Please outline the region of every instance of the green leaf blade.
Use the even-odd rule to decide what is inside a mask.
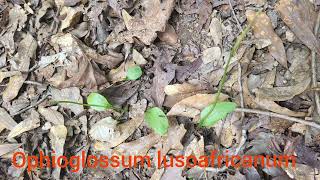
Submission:
[[[232,102],[217,102],[214,108],[213,105],[214,107],[214,104],[212,104],[208,106],[201,111],[200,117],[202,120],[200,124],[201,127],[210,127],[217,123],[219,121],[225,118],[230,113],[234,111],[237,105],[238,104],[236,104]],[[210,115],[207,114],[211,111]],[[213,108],[213,112],[212,109],[213,107],[214,109]],[[207,118],[205,119],[202,118]]]
[[[88,97],[87,96],[87,100],[88,106],[89,104],[91,108],[98,111],[104,111],[108,109],[112,108],[112,106],[104,96],[98,93],[90,93]]]
[[[143,72],[142,71],[141,67],[136,65],[135,66],[128,68],[127,72],[127,76],[126,79],[131,80],[135,80],[139,79],[142,75]]]
[[[166,115],[161,109],[157,107],[154,107],[147,110],[144,115],[145,120],[149,127],[153,129],[157,134],[164,135],[167,133],[169,126],[169,124],[168,119]]]

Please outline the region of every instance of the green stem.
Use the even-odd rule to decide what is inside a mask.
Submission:
[[[248,33],[252,25],[255,20],[254,20],[243,30],[236,40],[235,45],[232,47],[229,58],[228,59],[225,67],[224,68],[224,73],[222,77],[221,81],[218,88],[218,91],[213,102],[209,112],[203,117],[205,118],[200,119],[199,125],[203,124],[203,121],[206,120],[213,111],[218,101],[226,80],[227,76],[227,72],[232,58],[234,57],[247,33]],[[259,11],[255,17],[261,13],[261,11]]]
[[[108,109],[112,109],[118,112],[121,112],[121,109],[114,107],[108,107],[101,105],[91,104],[87,104],[71,101],[53,101],[53,103],[51,104],[55,105],[60,103],[64,103],[75,104],[84,106],[89,107],[93,107],[91,106],[96,107],[102,107]]]

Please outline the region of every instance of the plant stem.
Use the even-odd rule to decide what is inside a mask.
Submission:
[[[201,127],[201,124],[203,124],[203,121],[206,120],[213,111],[218,101],[223,88],[227,77],[227,73],[231,60],[235,55],[247,33],[248,33],[254,21],[253,21],[243,30],[236,40],[235,44],[232,48],[225,67],[224,68],[224,73],[222,77],[221,81],[218,88],[218,91],[212,104],[210,111],[202,118],[201,119],[199,123]],[[260,14],[261,11],[259,11],[256,16]]]
[[[102,107],[108,109],[112,109],[118,112],[122,112],[120,111],[122,110],[114,107],[108,107],[101,105],[91,104],[87,104],[71,101],[53,101],[53,105],[61,103],[65,103],[74,104],[80,105],[88,107],[93,107],[91,106],[96,107]]]

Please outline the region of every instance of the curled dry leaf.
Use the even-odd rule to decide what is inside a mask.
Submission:
[[[17,125],[16,121],[13,119],[11,117],[5,109],[1,108],[0,109],[0,132],[5,128],[11,130]]]
[[[280,0],[278,3],[276,8],[280,13],[282,19],[291,30],[307,47],[316,52],[320,55],[320,44],[317,37],[314,35],[313,30],[317,16],[312,4],[307,0],[302,0],[298,1],[294,0]]]
[[[61,16],[65,16],[65,17],[61,22],[60,28],[62,32],[66,28],[74,26],[80,19],[82,14],[83,8],[81,6],[77,7],[69,7],[63,6],[60,13]]]
[[[118,125],[117,128],[117,132],[114,133],[119,133],[119,135],[115,136],[109,140],[109,141],[104,144],[105,148],[110,148],[118,146],[120,144],[125,141],[128,137],[132,135],[137,128],[141,125],[144,119],[144,112],[147,106],[147,101],[144,99],[132,105],[132,108],[129,114],[130,120]]]
[[[131,67],[135,66],[135,63],[132,61],[126,61],[128,62],[123,62],[118,68],[114,69],[111,70],[108,75],[108,79],[110,79],[112,83],[114,83],[122,81],[126,79],[127,74],[127,70]]]
[[[38,109],[39,113],[49,122],[55,125],[64,125],[64,119],[63,115],[59,112],[53,109],[49,108],[47,108],[40,106]]]
[[[267,13],[261,12],[258,16],[255,11],[251,10],[247,10],[246,13],[247,18],[249,22],[249,23],[253,23],[252,25],[255,37],[258,39],[266,39],[270,40],[272,44],[268,48],[270,53],[282,66],[287,67],[287,61],[285,49],[281,39],[279,37],[274,31],[270,18],[265,14]]]
[[[178,37],[175,30],[172,25],[169,24],[168,23],[164,32],[159,32],[158,35],[159,39],[164,42],[165,42],[170,45],[175,45],[178,41]]]
[[[306,90],[308,88],[311,81],[310,68],[309,64],[304,61],[308,58],[309,54],[307,50],[300,49],[302,50],[296,49],[293,53],[292,65],[290,66],[289,71],[291,75],[292,82],[290,86],[283,87],[261,88],[255,91],[256,96],[260,98],[267,99],[273,101],[285,101],[291,99],[295,96],[300,94]]]
[[[24,132],[34,129],[40,126],[40,120],[38,112],[34,110],[32,110],[29,118],[26,119],[22,121],[13,128],[10,132],[7,137],[9,139],[13,138],[19,135]]]
[[[185,134],[187,130],[185,129],[183,124],[178,125],[178,124],[175,118],[169,118],[169,127],[168,131],[167,136],[162,136],[162,138],[158,145],[157,152],[159,151],[161,152],[161,156],[159,157],[163,157],[163,155],[165,155],[171,150],[182,150],[183,148],[183,144],[182,146],[181,141]],[[158,162],[158,160],[157,160],[153,162]]]
[[[147,60],[135,49],[133,49],[132,53],[132,57],[134,62],[139,65],[143,65],[147,64]]]
[[[262,99],[258,97],[255,97],[249,92],[247,79],[246,78],[243,84],[243,88],[245,103],[249,105],[251,107],[264,109],[277,113],[295,117],[304,117],[308,114],[304,112],[296,112],[289,109],[281,106],[276,103],[273,101],[266,99]]]
[[[63,125],[55,125],[57,126],[53,126],[50,130],[49,135],[52,148],[55,152],[55,154],[54,154],[56,157],[63,156],[64,152],[64,146],[67,134],[67,128]],[[53,170],[52,175],[54,179],[60,179],[60,174],[61,168],[59,167],[57,167]],[[60,163],[62,163],[61,161]]]
[[[19,148],[22,144],[0,144],[0,158],[3,154],[4,155],[13,151]]]
[[[145,11],[141,18],[137,17],[133,17],[133,18],[128,20],[126,24],[127,30],[118,34],[114,30],[112,33],[107,39],[107,42],[114,42],[123,43],[128,42],[133,43],[133,38],[136,37],[141,40],[144,44],[149,45],[152,43],[157,36],[157,32],[161,32],[165,31],[166,25],[168,20],[175,5],[175,0],[167,0],[163,1],[157,0],[143,0],[142,5],[145,9]]]
[[[196,118],[195,121],[198,121],[199,119],[198,115],[199,116],[201,112],[201,110],[213,103],[215,99],[216,95],[217,94],[196,94],[196,95],[186,98],[175,104],[167,114],[169,116],[183,116],[192,118]],[[219,101],[223,101],[227,99],[229,97],[228,96],[224,94],[220,94],[219,99]]]
[[[165,86],[164,91],[166,95],[172,96],[180,94],[190,93],[201,90],[204,88],[199,85],[195,85],[188,83],[185,83],[181,84],[177,84],[169,85]]]
[[[29,69],[30,62],[31,58],[35,55],[37,47],[37,43],[35,39],[33,38],[31,34],[27,33],[19,44],[18,47],[17,52],[11,61],[12,65],[11,69],[13,70],[27,72]],[[6,102],[13,100],[18,94],[20,89],[22,86],[24,82],[27,77],[27,74],[22,74],[18,75],[11,76],[9,82],[4,92],[3,93],[3,100]]]
[[[117,128],[117,121],[111,118],[112,117],[108,117],[103,119],[102,119],[96,123],[92,126],[89,132],[90,137],[95,140],[101,141],[108,142],[113,139],[118,137],[120,135],[116,128]]]
[[[98,86],[107,82],[104,72],[101,71],[96,63],[98,63],[106,65],[110,68],[112,68],[118,64],[122,59],[122,55],[118,54],[111,54],[111,53],[102,56],[92,49],[83,44],[82,42],[70,34],[56,34],[51,39],[51,43],[58,49],[62,49],[70,59],[71,63],[67,64],[61,71],[48,81],[53,85],[60,88],[73,87],[71,86],[82,87],[86,87],[90,89],[96,89]]]

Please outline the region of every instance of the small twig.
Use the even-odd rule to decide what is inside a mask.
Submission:
[[[18,115],[30,109],[39,105],[48,98],[49,94],[46,94],[44,97],[34,104],[27,107],[11,115],[14,116]]]
[[[272,117],[275,117],[291,121],[299,123],[310,126],[315,128],[320,129],[320,124],[318,124],[314,122],[308,121],[301,119],[293,117],[291,117],[284,115],[271,112],[264,111],[252,109],[240,108],[236,108],[235,112],[242,112],[258,114],[264,115]]]
[[[316,52],[314,51],[313,50],[311,55],[312,59],[312,64],[311,62],[312,70],[312,86],[313,88],[317,87],[317,83],[316,66]],[[316,91],[314,91],[315,102],[316,108],[318,115],[319,117],[320,115],[320,104],[319,93]],[[319,11],[317,20],[314,30],[314,34],[317,36],[320,23],[320,11]]]
[[[239,30],[242,31],[243,31],[243,28],[242,28],[240,23],[236,15],[235,11],[231,2],[231,0],[228,0],[229,5],[232,11],[232,13],[237,24]]]

